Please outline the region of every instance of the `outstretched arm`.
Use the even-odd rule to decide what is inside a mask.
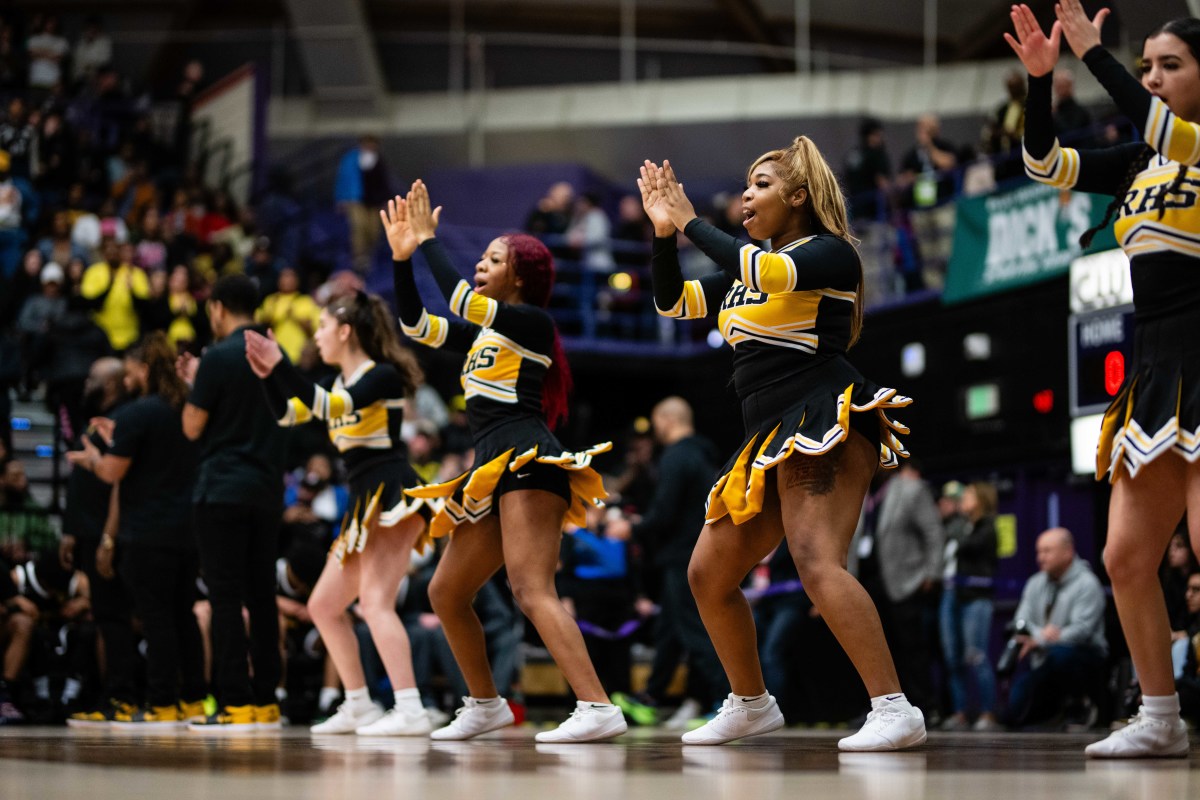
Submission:
[[[716,309],[732,281],[722,273],[704,277],[700,280],[684,281],[678,258],[676,228],[662,193],[658,191],[658,180],[662,168],[647,159],[640,169],[640,176],[637,182],[644,207],[654,226],[655,234],[652,249],[651,268],[655,306],[660,315],[680,319],[696,319],[706,317],[711,309]]]
[[[408,208],[406,199],[397,195],[380,214],[387,238],[392,250],[394,287],[402,332],[411,339],[427,346],[438,348],[448,345],[449,349],[466,352],[478,331],[478,326],[448,320],[440,316],[428,314],[423,304],[415,281],[411,259],[419,243],[409,221]]]
[[[553,322],[543,309],[523,303],[515,304],[501,303],[476,292],[454,267],[445,249],[434,236],[442,207],[432,208],[427,187],[419,179],[413,185],[406,199],[408,219],[419,244],[418,248],[426,258],[432,274],[452,313],[477,326],[493,329],[517,342],[538,352],[543,352],[553,334]]]
[[[657,188],[670,211],[673,222],[731,278],[739,281],[752,290],[769,294],[827,288],[854,290],[858,280],[858,263],[852,247],[846,242],[825,237],[810,240],[784,253],[773,253],[729,235],[697,217],[670,164],[666,160],[656,179]]]

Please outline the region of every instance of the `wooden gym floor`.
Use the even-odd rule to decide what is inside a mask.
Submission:
[[[397,798],[559,800],[756,800],[760,798],[887,800],[923,800],[927,798],[1021,800],[1195,800],[1200,797],[1200,744],[1194,736],[1190,759],[1130,762],[1095,762],[1083,758],[1082,747],[1098,735],[933,733],[923,749],[896,754],[838,754],[835,741],[846,732],[790,730],[722,747],[683,747],[675,734],[640,728],[608,744],[544,745],[533,742],[534,728],[525,726],[467,742],[433,742],[423,739],[368,739],[336,736],[314,737],[301,727],[280,733],[214,738],[185,733],[155,736],[57,728],[0,728],[0,797],[4,800],[47,800],[51,798],[191,800],[195,798],[318,800],[393,800]]]

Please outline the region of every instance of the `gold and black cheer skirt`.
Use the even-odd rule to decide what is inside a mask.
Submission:
[[[864,378],[845,358],[835,357],[790,379],[782,380],[743,397],[742,410],[746,436],[733,457],[724,466],[706,501],[706,523],[713,523],[728,515],[735,525],[742,524],[761,512],[768,471],[792,455],[815,456],[825,454],[846,440],[852,427],[879,445],[879,461],[883,468],[893,468],[909,454],[898,437],[910,430],[887,415],[890,410],[908,405],[913,401],[890,388],[880,386]]]
[[[1096,479],[1107,477],[1115,482],[1123,467],[1132,479],[1144,465],[1167,452],[1174,451],[1191,464],[1200,458],[1200,337],[1200,314],[1192,313],[1136,323],[1133,358],[1120,389],[1104,414],[1097,454]]]
[[[607,496],[600,476],[591,466],[592,458],[611,449],[611,442],[601,443],[579,452],[566,451],[543,421],[532,417],[524,417],[496,425],[478,437],[475,443],[474,467],[450,481],[405,489],[405,494],[415,499],[439,503],[430,520],[428,534],[432,538],[444,537],[463,523],[478,522],[498,508],[498,488],[506,472],[517,474],[522,470],[541,465],[565,471],[569,485],[568,510],[563,524],[585,526],[587,507],[598,505]]]
[[[419,514],[428,520],[440,504],[435,500],[407,497],[405,489],[421,486],[421,481],[407,461],[400,458],[387,458],[371,462],[352,472],[349,479],[350,509],[343,520],[340,534],[334,542],[330,552],[340,565],[347,557],[364,551],[370,532],[392,529],[414,514]],[[429,541],[428,528],[413,546],[419,553]]]

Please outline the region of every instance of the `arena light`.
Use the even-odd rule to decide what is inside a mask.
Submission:
[[[966,419],[972,421],[985,419],[997,416],[1000,410],[1000,391],[997,383],[986,383],[968,386],[965,393],[965,413]]]
[[[616,272],[611,275],[608,282],[610,287],[616,291],[623,292],[627,292],[632,288],[633,282],[632,276],[626,272]]]
[[[1105,390],[1109,396],[1115,396],[1124,382],[1125,374],[1125,361],[1123,353],[1119,350],[1112,350],[1105,356],[1104,367]]]
[[[991,358],[992,352],[990,335],[986,333],[970,333],[963,337],[963,349],[964,357],[969,361],[985,361]]]
[[[724,345],[724,339],[721,333],[718,329],[713,329],[708,334],[706,340],[709,346],[714,349],[718,349]]]
[[[1040,414],[1049,414],[1053,411],[1055,399],[1053,389],[1044,389],[1033,394],[1033,408]]]
[[[902,373],[905,377],[914,378],[923,374],[926,368],[926,351],[923,343],[916,342],[905,345],[901,351],[901,367]]]

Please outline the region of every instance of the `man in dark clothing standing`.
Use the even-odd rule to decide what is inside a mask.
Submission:
[[[246,361],[244,331],[252,326],[259,298],[254,284],[245,276],[233,275],[217,281],[207,306],[213,332],[219,342],[208,348],[200,362],[181,356],[180,373],[193,386],[182,416],[186,437],[200,441],[202,451],[194,495],[194,523],[201,563],[212,606],[213,682],[220,710],[204,722],[191,725],[192,730],[216,733],[278,728],[280,716],[274,692],[282,672],[275,598],[275,563],[282,506],[282,484],[287,432],[278,426],[261,394],[260,382]],[[243,605],[250,615],[249,643],[242,616]],[[253,682],[248,670],[247,653],[253,664]]]
[[[636,701],[613,699],[636,720],[654,717],[639,706],[652,706],[662,699],[674,674],[680,649],[687,652],[690,698],[697,702],[696,712],[702,713],[720,702],[729,691],[725,675],[697,609],[687,578],[689,560],[704,524],[705,503],[716,473],[715,447],[709,440],[694,433],[692,408],[681,397],[669,397],[656,404],[651,417],[656,438],[664,446],[659,465],[659,480],[645,515],[634,523],[621,519],[609,523],[608,535],[620,538],[628,533],[644,545],[661,577],[661,609],[656,638],[656,655],[647,689]]]
[[[116,536],[115,515],[110,514],[113,487],[86,469],[72,469],[67,481],[66,506],[59,554],[64,570],[83,570],[89,581],[92,612],[103,643],[105,681],[101,703],[96,709],[71,714],[67,722],[72,727],[107,727],[118,712],[133,713],[138,701],[135,680],[136,649],[132,620],[132,602],[124,583],[106,565],[103,576],[96,565],[98,552],[114,550]],[[86,418],[109,417],[125,401],[124,368],[120,359],[105,357],[97,360],[92,366],[84,385],[83,410]],[[90,428],[82,434],[104,453],[108,444],[98,431]],[[111,564],[113,560],[109,552],[101,554]]]

